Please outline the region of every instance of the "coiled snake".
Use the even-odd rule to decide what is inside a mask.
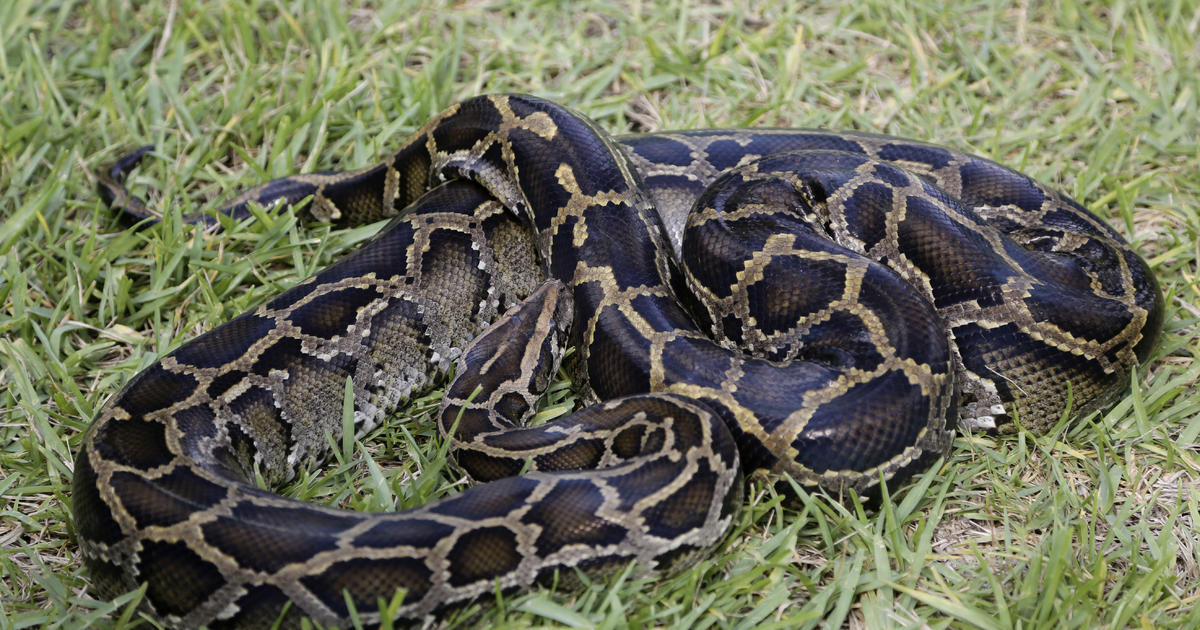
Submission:
[[[365,623],[379,622],[378,603],[406,590],[398,617],[413,619],[494,591],[637,563],[649,570],[670,571],[722,540],[741,501],[742,470],[765,468],[835,491],[870,492],[882,479],[897,482],[926,468],[949,448],[955,419],[969,428],[1038,427],[1109,402],[1127,384],[1131,366],[1147,357],[1162,323],[1162,298],[1149,268],[1112,229],[1070,199],[991,162],[940,147],[882,136],[798,130],[689,131],[611,139],[585,117],[528,96],[487,96],[463,102],[433,119],[384,163],[356,172],[299,175],[267,183],[232,200],[223,212],[242,216],[250,204],[311,198],[319,219],[361,222],[399,213],[380,234],[347,257],[263,305],[179,347],[133,379],[103,410],[84,438],[75,466],[73,506],[77,535],[97,591],[109,596],[147,584],[146,602],[153,615],[172,626],[257,627],[303,615],[325,624],[348,624],[350,600]],[[451,436],[459,466],[489,483],[402,514],[363,514],[304,504],[254,486],[255,470],[274,486],[326,451],[327,436],[340,434],[343,388],[352,380],[357,432],[370,430],[385,412],[435,385],[457,359],[457,376],[445,394],[439,426]],[[520,429],[555,369],[564,342],[574,346],[576,382],[602,402],[561,421]],[[101,189],[116,206],[134,214],[146,211],[120,184],[140,152],[115,165]]]

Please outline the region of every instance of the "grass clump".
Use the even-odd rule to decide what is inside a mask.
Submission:
[[[443,106],[481,92],[528,91],[580,110],[614,133],[716,126],[800,126],[877,131],[942,143],[994,158],[1064,190],[1116,225],[1150,261],[1168,298],[1166,325],[1160,345],[1117,406],[1041,436],[961,436],[947,460],[876,511],[806,495],[789,502],[769,484],[754,480],[736,530],[717,552],[680,576],[652,581],[626,573],[569,593],[540,590],[450,618],[448,626],[486,625],[599,627],[1193,627],[1200,625],[1200,448],[1200,343],[1198,111],[1200,10],[1194,0],[1099,3],[911,2],[718,3],[610,1],[335,3],[316,0],[140,3],[13,0],[0,6],[0,443],[0,627],[144,627],[135,609],[139,591],[108,602],[89,597],[67,510],[74,450],[100,405],[154,357],[294,284],[370,235],[377,225],[334,231],[289,212],[242,223],[212,237],[178,221],[264,179],[300,172],[356,167],[376,161]],[[311,500],[365,509],[403,508],[445,491],[444,484],[405,485],[432,456],[427,399],[369,441],[340,450],[335,462],[296,481],[288,492]],[[160,227],[126,230],[93,193],[93,173],[123,152],[146,141],[159,147],[130,183],[167,217]]]

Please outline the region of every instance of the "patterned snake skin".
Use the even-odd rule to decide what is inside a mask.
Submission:
[[[305,616],[327,625],[350,624],[352,603],[361,623],[379,623],[384,614],[412,621],[495,591],[616,570],[634,560],[646,570],[667,571],[684,565],[723,539],[741,502],[743,470],[767,469],[834,492],[876,490],[880,479],[898,484],[948,451],[956,421],[970,429],[1038,428],[1107,403],[1127,385],[1131,366],[1147,357],[1162,324],[1162,296],[1147,266],[1114,231],[1073,201],[995,163],[936,146],[874,135],[795,130],[690,131],[612,139],[588,120],[552,103],[525,96],[487,96],[466,101],[437,116],[384,163],[356,172],[298,175],[267,183],[232,200],[222,212],[242,217],[250,204],[311,199],[317,218],[358,223],[398,214],[378,236],[340,261],[277,297],[180,347],[134,378],[102,411],[84,438],[75,466],[73,505],[76,531],[97,592],[110,597],[147,583],[145,606],[171,627],[260,627]],[[274,488],[327,453],[328,436],[341,434],[343,391],[352,380],[357,433],[369,431],[389,411],[433,387],[458,362],[438,420],[460,467],[488,484],[400,514],[355,513],[297,502],[255,486],[256,473]],[[576,385],[600,402],[560,421],[524,428],[566,345],[572,346]],[[120,183],[143,151],[121,160],[101,183],[114,206],[138,215],[147,211]],[[378,612],[400,589],[406,593],[399,609]]]

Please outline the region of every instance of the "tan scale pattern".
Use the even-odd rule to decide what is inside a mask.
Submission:
[[[525,96],[489,96],[455,105],[423,127],[388,161],[359,171],[286,177],[238,195],[221,212],[244,217],[248,203],[295,202],[310,196],[315,217],[354,223],[401,214],[360,250],[252,312],[186,344],[141,374],[105,406],[86,436],[76,462],[73,499],[76,530],[97,590],[109,597],[147,583],[146,610],[169,627],[259,627],[306,616],[328,626],[349,624],[348,595],[365,624],[381,622],[375,603],[403,588],[408,594],[396,616],[412,622],[493,592],[549,581],[572,582],[575,568],[602,574],[636,561],[644,570],[669,572],[721,541],[741,501],[743,469],[766,468],[833,491],[873,491],[881,476],[894,484],[923,469],[948,449],[955,420],[969,429],[1048,425],[1066,410],[1069,381],[1076,412],[1094,408],[1121,392],[1133,364],[1148,354],[1162,321],[1162,297],[1144,262],[1104,223],[1064,196],[991,162],[939,147],[881,136],[813,130],[706,130],[611,139],[592,122],[554,104]],[[439,424],[456,448],[456,461],[475,477],[498,480],[402,514],[359,514],[299,503],[250,486],[255,469],[276,486],[327,451],[327,436],[340,432],[342,389],[353,379],[356,431],[370,430],[383,414],[434,386],[456,360],[458,377],[448,388]],[[602,402],[549,425],[523,427],[572,339],[579,384]],[[820,305],[783,292],[800,282],[774,270],[817,264],[837,268],[844,285]],[[110,204],[138,217],[151,214],[119,181],[145,149],[120,161],[100,183]],[[781,306],[806,312],[767,331]],[[805,223],[800,232],[762,233],[779,221]],[[763,241],[761,249],[728,240],[731,229]],[[723,330],[746,345],[708,338]],[[696,242],[721,255],[692,255]]]

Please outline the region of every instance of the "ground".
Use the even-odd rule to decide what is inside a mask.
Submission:
[[[1160,344],[1115,408],[1056,426],[1047,435],[960,436],[946,460],[875,511],[754,481],[735,531],[714,555],[674,579],[648,580],[625,574],[575,591],[540,590],[451,618],[449,625],[628,627],[1195,627],[1200,624],[1200,447],[1198,260],[1200,176],[1200,8],[1195,0],[1100,3],[835,1],[726,3],[581,0],[341,3],[312,0],[249,0],[239,3],[15,0],[0,4],[0,299],[0,627],[144,627],[132,606],[141,593],[101,602],[89,596],[68,512],[74,450],[99,406],[154,357],[295,283],[370,235],[378,226],[334,230],[306,219],[302,210],[232,225],[222,235],[205,234],[176,220],[272,176],[371,164],[442,107],[481,92],[530,92],[573,107],[614,133],[702,127],[797,126],[875,131],[937,142],[994,158],[1066,191],[1115,225],[1149,260],[1167,295],[1166,325]],[[342,444],[332,464],[286,489],[290,495],[355,509],[399,509],[454,490],[454,479],[440,470],[426,417],[436,393],[366,440]],[[94,193],[94,172],[142,142],[158,145],[131,184],[169,218],[158,227],[131,232]]]

